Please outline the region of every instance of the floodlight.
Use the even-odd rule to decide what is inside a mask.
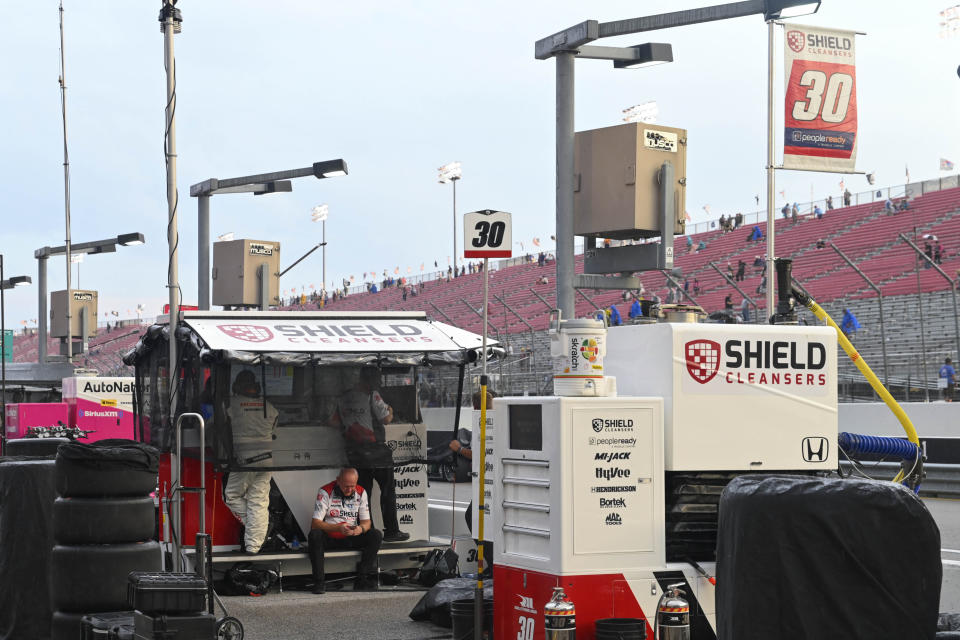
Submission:
[[[117,243],[123,246],[133,246],[145,244],[145,236],[141,233],[130,233],[128,234],[122,234],[117,236]]]
[[[817,12],[821,3],[821,0],[766,0],[764,6],[764,15],[766,20],[787,19],[812,14]]]
[[[347,175],[348,171],[346,162],[341,159],[332,160],[314,163],[312,167],[314,176],[319,179],[341,176]]]
[[[632,60],[614,60],[614,67],[620,69],[633,69],[646,67],[673,61],[672,45],[668,43],[646,43],[628,48],[635,50],[635,58]]]

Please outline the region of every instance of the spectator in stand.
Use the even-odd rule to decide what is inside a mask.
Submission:
[[[685,277],[683,285],[683,288],[685,292],[689,293],[689,289],[690,285],[689,277]]]
[[[754,225],[754,226],[748,239],[748,241],[758,241],[762,239],[763,235],[758,225]]]
[[[908,210],[909,206],[909,204],[907,198],[903,198],[900,203],[899,208],[900,211],[904,211]]]
[[[848,338],[852,337],[861,326],[856,317],[849,309],[844,309],[844,314],[841,325],[841,329]]]
[[[896,207],[890,197],[888,197],[885,202],[884,207],[884,211],[887,213],[896,213]]]
[[[635,319],[643,316],[642,307],[638,299],[637,301],[635,298],[629,310],[628,315],[628,319]]]
[[[817,220],[819,220],[823,218],[824,214],[823,210],[818,206],[820,205],[816,205],[814,208],[814,213]]]
[[[610,326],[622,326],[622,318],[620,313],[615,305],[611,305],[608,310],[610,322]]]
[[[538,256],[538,265],[539,267],[543,267],[545,263],[546,259],[545,253],[541,251]]]
[[[549,283],[549,278],[545,275],[544,275],[540,277],[539,282],[540,284],[544,284],[544,285]]]
[[[406,287],[405,286],[402,291],[402,299],[405,303],[407,300],[408,295],[408,291]]]
[[[706,249],[708,247],[707,246],[705,242],[706,241],[700,240],[697,246],[697,253]]]
[[[732,294],[727,294],[727,295],[724,300],[724,308],[727,310],[732,310],[734,307],[732,300]]]
[[[726,227],[727,220],[723,214],[722,214],[719,219],[719,227],[722,232],[724,232],[727,230]]]
[[[735,229],[739,229],[743,222],[743,216],[742,212],[738,212],[735,217],[735,222],[734,227]]]
[[[781,210],[783,218],[786,219],[789,217],[790,213],[790,207],[789,203],[785,203]]]
[[[764,260],[762,256],[760,255],[756,255],[753,262],[753,266],[756,268],[763,267],[764,265]]]
[[[942,247],[938,239],[934,248],[934,262],[938,265],[942,265]]]
[[[799,207],[797,202],[794,202],[792,206],[791,213],[791,217],[793,222],[797,222],[799,215]]]
[[[743,281],[745,278],[745,270],[746,264],[742,259],[738,261],[738,265],[736,275],[736,281]]]
[[[688,250],[688,254],[692,250],[693,244],[692,237],[689,235],[686,236],[686,246]]]
[[[847,189],[845,189],[843,195],[844,206],[850,206],[851,204],[852,195],[851,192]]]
[[[942,395],[945,402],[953,402],[954,394],[956,372],[952,364],[951,358],[947,357],[940,369],[938,375],[938,385],[942,390]]]
[[[828,211],[834,209],[833,201],[832,199],[832,195],[828,195],[826,199],[826,207]]]
[[[924,242],[924,253],[928,260],[924,264],[924,268],[926,269],[930,268],[930,264],[933,260],[933,249],[931,243],[930,237],[925,237]]]
[[[744,297],[741,303],[741,315],[744,323],[750,322],[750,312],[748,298]]]
[[[726,265],[726,269],[727,275],[728,278],[733,279],[735,274],[731,263],[728,261]]]
[[[825,248],[826,244],[825,241],[821,238],[816,241],[816,247],[817,249],[821,249]]]
[[[693,285],[694,295],[699,295],[701,292],[701,287],[698,278],[695,277]]]

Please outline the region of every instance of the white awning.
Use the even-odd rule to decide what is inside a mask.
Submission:
[[[430,321],[421,313],[369,313],[251,312],[240,313],[218,312],[185,312],[183,322],[199,335],[211,350],[258,352],[345,353],[430,353],[482,348],[482,336],[446,324]],[[488,339],[488,346],[497,345],[496,341]]]

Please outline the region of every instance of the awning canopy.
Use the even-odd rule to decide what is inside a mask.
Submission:
[[[265,352],[343,353],[372,352],[404,352],[429,353],[482,348],[482,336],[445,324],[431,321],[421,313],[322,313],[300,312],[273,313],[185,312],[183,321],[204,340],[208,349],[219,350]],[[497,344],[488,339],[488,345]]]

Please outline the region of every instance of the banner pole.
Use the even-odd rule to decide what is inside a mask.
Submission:
[[[768,109],[767,128],[767,214],[766,255],[766,314],[768,323],[775,312],[774,306],[775,294],[774,262],[775,258],[775,179],[774,91],[774,20],[767,21],[768,29],[768,86],[767,105]]]
[[[484,499],[485,479],[487,395],[487,332],[489,276],[488,267],[488,258],[484,257],[483,262],[483,298],[482,321],[482,372],[480,380],[480,408],[479,443],[480,457],[479,461],[478,504],[478,543],[477,547],[478,575],[474,606],[474,640],[482,640],[483,634],[483,606],[484,520],[485,510]]]

